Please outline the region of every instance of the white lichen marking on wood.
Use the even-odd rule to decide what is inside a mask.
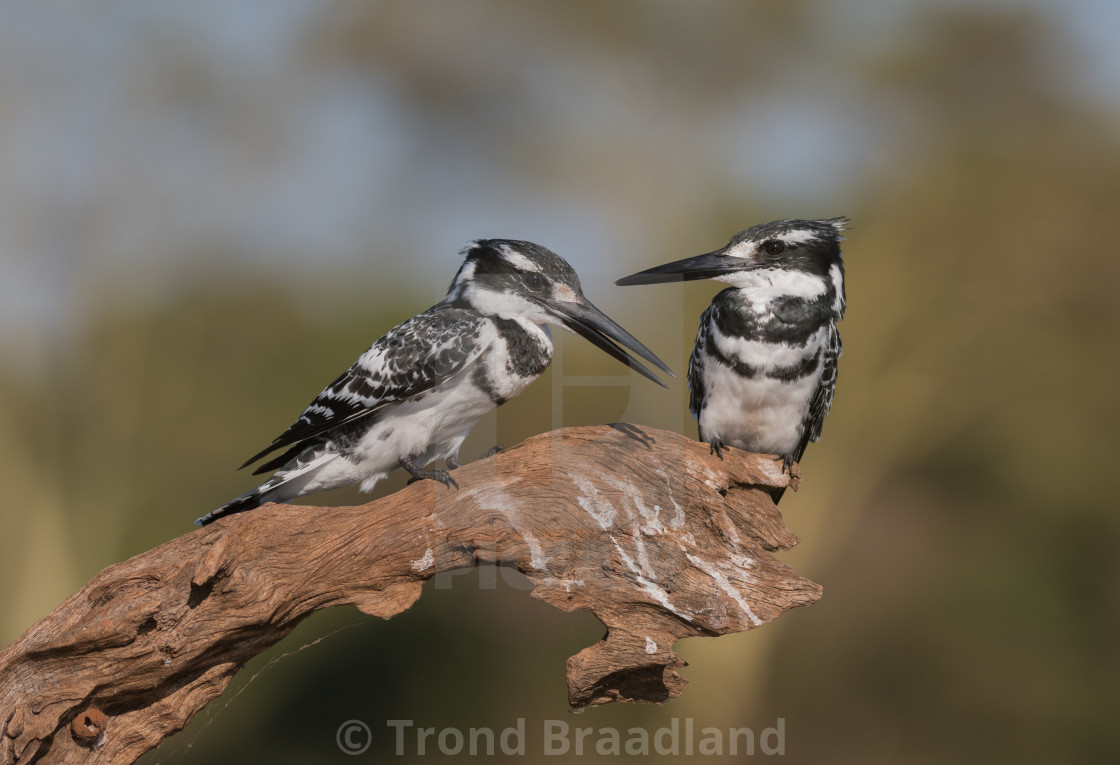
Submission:
[[[724,478],[723,476],[706,466],[702,466],[701,469],[704,476],[703,482],[711,488],[718,490],[723,488]]]
[[[653,641],[650,637],[646,636],[645,639],[645,650],[647,654],[653,654],[657,652],[658,647],[655,641]]]
[[[755,627],[763,624],[762,620],[758,618],[739,592],[726,577],[724,573],[708,562],[690,553],[686,553],[688,560],[697,568],[709,575],[725,593],[734,599],[749,620]]]
[[[733,524],[728,523],[721,526],[727,533],[732,544],[734,551],[729,557],[730,561],[743,572],[745,572],[753,567],[757,562],[755,558],[742,554],[741,549],[742,549],[741,540],[738,532]]]
[[[641,526],[641,532],[645,534],[663,534],[667,531],[662,524],[659,516],[660,510],[660,506],[656,505],[651,510],[645,506],[640,497],[634,497],[634,503],[637,510],[644,522]]]
[[[694,621],[691,617],[681,612],[673,605],[664,589],[657,582],[656,572],[650,571],[651,579],[636,565],[634,561],[623,549],[615,537],[610,535],[610,539],[625,565],[635,577],[635,579],[647,594],[675,615],[690,622]]]
[[[660,507],[655,505],[651,510],[645,504],[642,491],[632,483],[614,475],[604,474],[601,479],[619,492],[623,500],[623,505],[627,508],[632,507],[636,513],[630,513],[632,519],[639,523],[641,532],[645,534],[662,534],[666,531],[659,517]]]
[[[434,554],[432,549],[428,548],[423,556],[419,559],[411,562],[411,567],[414,571],[421,572],[428,570],[434,565]]]
[[[625,512],[621,513],[602,493],[594,482],[586,478],[572,476],[580,492],[578,503],[603,529],[616,528],[627,531],[634,546],[634,557],[625,551],[615,535],[608,535],[623,563],[648,595],[672,613],[687,621],[692,622],[692,617],[681,612],[670,600],[666,591],[660,586],[658,572],[651,566],[643,537],[643,528],[640,519],[645,518],[652,533],[665,533],[665,528],[661,524],[656,511],[650,512],[642,501],[640,492],[634,485],[606,472],[596,472],[595,477],[619,492]]]
[[[631,529],[630,537],[633,543],[637,557],[637,563],[648,577],[655,581],[659,579],[657,573],[650,564],[644,541],[639,528],[635,527]]]
[[[665,480],[665,485],[672,505],[674,510],[674,515],[668,524],[671,529],[678,530],[684,526],[685,520],[684,510],[675,498],[672,487],[672,480],[668,471],[666,471],[662,463],[658,458],[657,462],[659,470]]]
[[[581,508],[591,516],[603,530],[612,528],[617,512],[611,504],[603,500],[597,487],[594,482],[582,476],[572,476],[580,494],[577,501]]]
[[[567,578],[545,577],[540,580],[541,585],[547,586],[552,585],[562,586],[565,592],[571,593],[573,587],[582,587],[586,586],[584,580],[581,579]]]
[[[740,569],[745,572],[752,568],[757,562],[754,558],[737,553],[730,556],[731,562]]]
[[[517,530],[519,531],[529,548],[530,552],[530,562],[534,569],[539,570],[544,570],[548,562],[547,558],[544,554],[543,547],[537,538],[530,532],[522,528]]]

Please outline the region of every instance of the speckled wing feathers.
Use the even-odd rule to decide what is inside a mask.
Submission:
[[[837,378],[838,360],[842,352],[842,345],[839,333],[834,323],[830,328],[829,342],[822,359],[822,375],[820,383],[811,402],[802,426],[804,435],[795,455],[795,462],[800,460],[808,443],[820,441],[824,420],[830,409],[834,396]]]
[[[350,368],[324,389],[295,422],[266,448],[245,462],[244,467],[275,451],[313,438],[342,425],[372,414],[388,404],[408,399],[432,389],[464,368],[483,351],[478,341],[486,319],[471,311],[445,304],[439,304],[399,325],[375,342]]]
[[[703,407],[706,393],[704,383],[704,357],[707,352],[707,345],[709,341],[709,327],[713,308],[711,304],[701,316],[699,330],[689,362],[687,381],[690,393],[690,413],[699,420],[700,414]],[[699,436],[701,441],[708,441],[700,426]]]

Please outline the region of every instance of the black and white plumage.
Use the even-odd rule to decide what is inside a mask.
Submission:
[[[269,480],[196,521],[204,525],[226,515],[249,510],[267,502],[284,502],[312,492],[356,484],[365,492],[399,466],[417,478],[432,478],[450,486],[458,484],[446,470],[422,470],[428,462],[442,458],[451,470],[459,467],[458,451],[469,430],[482,415],[521,393],[550,363],[554,347],[544,324],[553,323],[578,334],[656,383],[665,384],[624,349],[628,349],[671,375],[670,369],[649,350],[584,298],[576,271],[558,255],[532,242],[496,239],[475,241],[462,250],[465,257],[444,301],[397,326],[378,340],[345,372],[319,394],[292,426],[241,467],[284,449],[254,472],[276,471]]]
[[[698,419],[699,435],[720,457],[725,446],[780,456],[787,471],[802,457],[809,441],[817,441],[834,396],[841,343],[836,325],[845,311],[844,268],[840,244],[847,218],[819,220],[781,220],[757,225],[735,235],[726,246],[713,252],[663,265],[620,279],[616,284],[627,285],[710,278],[728,283],[703,314],[689,365],[690,411]]]

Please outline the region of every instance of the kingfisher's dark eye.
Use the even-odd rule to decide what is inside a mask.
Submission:
[[[532,290],[539,291],[545,288],[547,284],[546,280],[540,273],[534,272],[529,272],[524,275],[524,280],[527,286]]]
[[[762,243],[761,248],[767,255],[774,256],[780,255],[786,251],[787,247],[786,243],[780,240],[772,239]]]

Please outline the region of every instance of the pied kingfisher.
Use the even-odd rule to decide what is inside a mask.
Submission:
[[[710,278],[732,285],[717,294],[703,315],[689,364],[690,411],[698,420],[699,436],[719,457],[726,446],[779,456],[787,473],[800,460],[809,441],[817,441],[834,396],[841,342],[836,326],[845,311],[844,269],[840,245],[847,218],[818,220],[780,220],[756,225],[733,236],[725,247],[706,254],[662,265],[618,280],[619,286]],[[785,490],[775,490],[775,503]]]
[[[469,243],[460,254],[466,256],[444,299],[428,310],[400,324],[376,341],[352,366],[319,394],[294,424],[242,468],[279,449],[286,450],[259,467],[254,474],[276,470],[269,480],[196,521],[199,525],[270,502],[284,502],[309,493],[358,483],[365,492],[399,466],[417,479],[428,478],[459,487],[447,470],[422,470],[425,464],[441,458],[452,471],[461,465],[457,452],[470,429],[482,415],[521,393],[550,363],[554,346],[543,324],[554,323],[581,335],[602,350],[658,384],[665,384],[622,348],[629,349],[672,376],[672,372],[653,353],[583,297],[578,275],[565,260],[542,246],[526,241],[491,239]]]

